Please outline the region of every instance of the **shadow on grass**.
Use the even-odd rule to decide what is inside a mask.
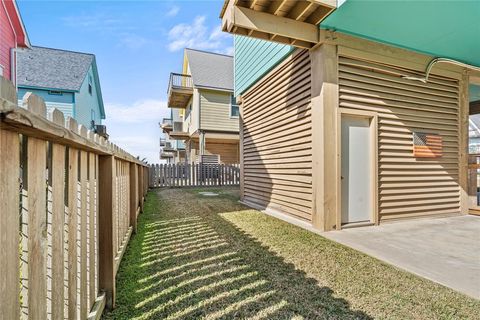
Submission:
[[[317,282],[273,252],[223,218],[220,213],[245,210],[240,204],[220,198],[205,200],[197,197],[195,190],[182,193],[184,199],[177,199],[168,190],[160,192],[160,200],[153,194],[149,195],[146,209],[140,220],[138,234],[132,239],[117,276],[117,308],[104,318],[109,319],[195,319],[199,318],[218,319],[240,318],[267,319],[372,319],[368,315],[360,311],[351,310],[348,301],[334,297],[331,288],[319,286]],[[228,193],[227,198],[234,198],[236,194]]]

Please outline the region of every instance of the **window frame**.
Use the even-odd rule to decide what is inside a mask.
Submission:
[[[239,118],[240,112],[240,105],[236,103],[234,95],[232,94],[230,98],[230,102],[229,107],[230,108],[229,112],[230,118]],[[236,115],[233,114],[233,109],[235,108],[239,109],[238,110]]]

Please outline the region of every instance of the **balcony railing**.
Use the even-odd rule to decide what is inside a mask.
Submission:
[[[160,147],[164,147],[166,144],[166,139],[164,138],[160,138]]]
[[[193,89],[193,83],[192,79],[190,75],[174,73],[171,73],[170,75],[169,88],[169,92],[172,88],[175,89]]]
[[[172,122],[173,123],[171,118],[163,118],[162,121],[161,125],[164,126],[172,126]]]
[[[192,79],[190,75],[183,74],[171,73],[169,83],[167,94],[168,92],[168,107],[175,108],[186,108],[193,94],[193,83]]]
[[[164,132],[168,132],[168,131],[172,130],[172,128],[173,122],[171,118],[163,118],[162,122],[160,123],[160,127]]]
[[[173,123],[173,129],[169,134],[170,138],[178,140],[178,139],[183,140],[189,137],[189,133],[184,129],[184,123],[180,121],[176,121],[174,122]]]

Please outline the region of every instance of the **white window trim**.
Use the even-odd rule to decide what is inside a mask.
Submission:
[[[231,119],[238,119],[239,117],[239,115],[236,116],[232,114],[232,108],[233,106],[237,106],[239,108],[241,107],[237,104],[232,104],[233,99],[234,99],[232,94],[232,97],[230,98],[229,109],[229,114]]]

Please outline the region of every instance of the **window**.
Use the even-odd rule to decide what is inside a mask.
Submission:
[[[239,105],[236,104],[236,99],[232,94],[231,98],[230,107],[230,116],[233,117],[239,117]]]
[[[3,77],[4,73],[4,68],[1,64],[0,66],[0,76]]]
[[[92,82],[93,82],[92,77],[90,74],[88,77],[88,91],[91,96],[93,91]]]
[[[63,92],[61,91],[51,90],[47,92],[49,93],[47,94],[52,95],[61,95],[59,96],[63,95]]]

